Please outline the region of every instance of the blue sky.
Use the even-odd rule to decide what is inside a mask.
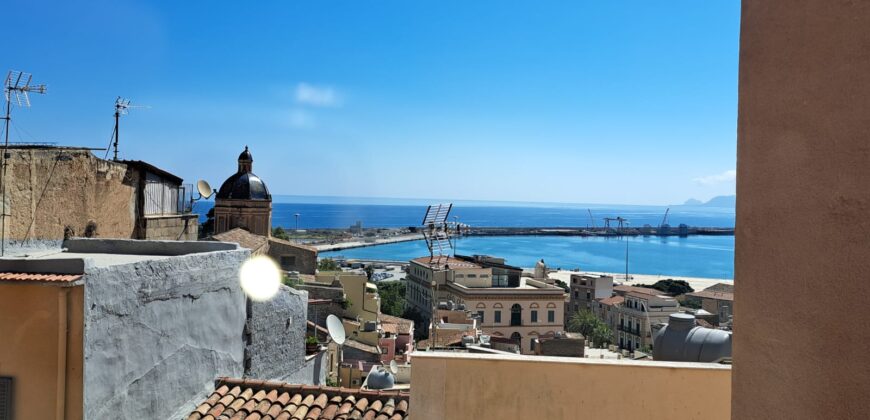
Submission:
[[[2,55],[3,69],[26,70],[50,87],[48,95],[33,98],[33,108],[13,110],[12,141],[51,141],[66,145],[105,147],[112,131],[112,103],[119,94],[152,108],[134,110],[122,120],[121,157],[148,161],[192,181],[204,177],[216,187],[235,170],[237,154],[248,144],[254,155],[254,172],[265,179],[273,194],[408,197],[554,202],[667,204],[734,193],[739,19],[739,0],[581,2],[437,1],[318,2],[94,1],[87,2],[14,0],[4,8],[6,35],[16,48]]]

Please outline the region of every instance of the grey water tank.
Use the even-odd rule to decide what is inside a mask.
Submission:
[[[669,316],[669,323],[656,334],[654,339],[653,358],[660,361],[711,362],[715,362],[725,358],[730,358],[732,349],[731,333],[722,330],[699,327],[695,326],[695,316],[684,313],[676,313]]]
[[[371,372],[369,374],[366,380],[368,388],[376,390],[389,389],[393,388],[395,383],[395,379],[393,375],[382,368],[378,368]]]

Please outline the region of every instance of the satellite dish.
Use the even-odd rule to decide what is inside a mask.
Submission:
[[[346,335],[345,330],[341,321],[337,316],[331,314],[328,316],[326,321],[329,334],[333,341],[340,346],[342,346],[346,339]]]
[[[395,360],[392,360],[390,363],[389,368],[390,370],[394,375],[398,373],[398,366]]]
[[[199,180],[197,183],[197,188],[201,198],[210,198],[213,193],[212,189],[208,182],[204,180]]]

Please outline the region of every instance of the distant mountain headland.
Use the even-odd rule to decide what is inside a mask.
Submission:
[[[683,205],[688,206],[722,207],[726,207],[731,208],[735,207],[736,203],[736,195],[725,195],[723,196],[716,196],[705,202],[692,198],[686,201]]]

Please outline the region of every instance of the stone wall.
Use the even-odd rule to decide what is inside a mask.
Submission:
[[[86,268],[85,285],[85,362],[84,403],[85,419],[117,418],[169,418],[175,413],[189,411],[203,394],[209,392],[216,376],[240,377],[243,373],[244,342],[242,337],[245,321],[245,298],[237,282],[239,264],[250,254],[246,249],[186,255],[122,265]]]
[[[180,215],[145,217],[144,221],[145,229],[145,239],[150,240],[198,240],[198,214],[182,214]]]
[[[537,343],[536,354],[547,356],[580,357],[584,357],[585,345],[585,339],[579,338],[555,338],[551,339],[542,339]]]
[[[248,302],[248,317],[245,327],[245,376],[258,379],[281,379],[299,370],[305,361],[306,313],[308,296],[307,292],[293,289],[282,285],[277,297],[265,302]]]
[[[7,219],[6,236],[8,240],[17,241],[40,239],[63,239],[66,226],[77,236],[85,236],[89,223],[94,222],[97,236],[105,237],[130,238],[134,235],[136,219],[135,208],[138,176],[125,165],[100,159],[87,150],[79,149],[27,147],[10,148],[6,196],[7,210],[11,216]]]
[[[317,251],[306,247],[302,247],[282,240],[271,238],[269,240],[269,248],[268,255],[272,258],[281,266],[282,270],[289,271],[297,271],[303,274],[315,274],[317,266]],[[293,260],[292,264],[285,263],[281,257],[289,257]]]
[[[326,319],[330,314],[334,314],[339,317],[345,317],[347,314],[340,302],[344,300],[344,292],[342,288],[338,287],[330,287],[307,284],[302,284],[295,287],[301,290],[306,290],[310,299],[326,299],[332,301],[327,304],[310,305],[308,308],[307,319],[317,325],[324,327],[326,326]]]

